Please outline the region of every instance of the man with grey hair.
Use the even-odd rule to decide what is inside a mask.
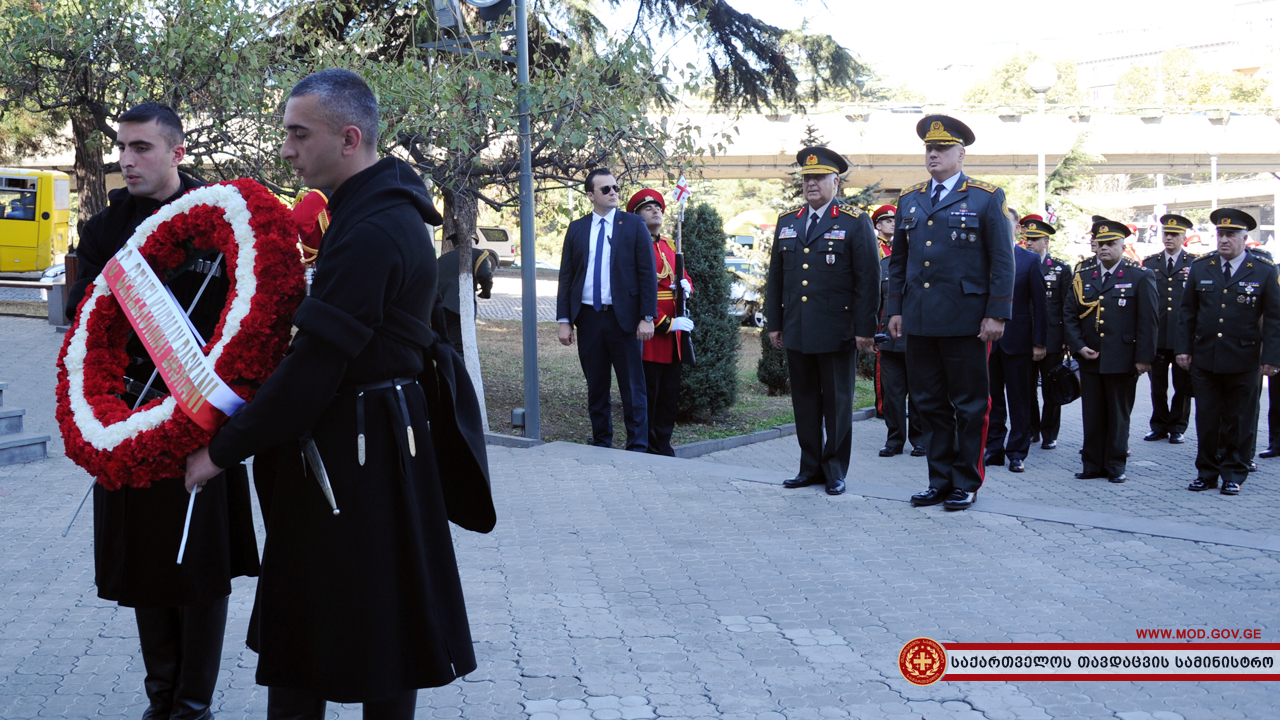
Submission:
[[[495,524],[479,408],[459,355],[428,328],[437,285],[437,262],[425,223],[442,223],[418,174],[402,160],[376,157],[377,103],[363,79],[347,70],[324,70],[303,80],[292,90],[283,116],[287,135],[280,152],[309,187],[328,192],[331,220],[316,260],[313,286],[293,319],[298,329],[288,354],[254,399],[227,422],[208,446],[187,458],[187,486],[190,491],[218,470],[252,456],[268,539],[247,644],[259,654],[257,683],[268,686],[268,719],[322,719],[328,701],[364,704],[364,718],[406,719],[413,717],[418,688],[442,686],[477,668],[448,522],[485,533]],[[323,461],[303,467],[298,455],[312,443]],[[316,479],[326,474],[338,508],[332,508]]]

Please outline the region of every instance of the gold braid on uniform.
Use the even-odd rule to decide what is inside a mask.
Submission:
[[[319,252],[319,248],[311,248],[300,241],[295,245],[301,254],[301,262],[305,265],[309,265],[313,263],[317,260]],[[317,216],[317,223],[322,237],[325,233],[329,225],[329,220],[327,212],[327,197],[325,206]],[[303,190],[296,195],[291,203],[286,202],[291,208],[295,207],[311,192],[316,191]]]
[[[663,253],[659,251],[657,254],[659,258],[659,266],[657,274],[658,281],[666,278],[673,277],[673,269]],[[654,242],[659,245],[667,239],[665,237],[661,237]]]
[[[1100,312],[1098,309],[1101,303],[1101,298],[1092,302],[1085,301],[1083,295],[1083,275],[1077,272],[1073,280],[1073,287],[1078,303],[1083,307],[1088,308],[1078,317],[1083,320],[1091,313],[1095,313],[1095,330],[1098,330],[1098,322],[1100,319]]]

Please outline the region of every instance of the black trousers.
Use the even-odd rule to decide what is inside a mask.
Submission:
[[[887,433],[886,446],[900,452],[909,438],[913,447],[926,447],[924,423],[916,405],[914,396],[909,393],[905,353],[880,350],[877,355],[876,383],[878,408],[885,422]]]
[[[227,617],[228,599],[224,597],[204,604],[159,608],[134,608],[146,675],[144,686],[150,705],[143,716],[144,720],[194,720],[211,716],[209,710],[218,677]]]
[[[1170,349],[1159,349],[1153,362],[1150,373],[1152,412],[1149,428],[1155,433],[1185,433],[1190,420],[1191,404],[1193,393],[1191,374],[1176,364],[1174,351]],[[1170,368],[1172,370],[1173,397],[1170,401],[1168,394]]]
[[[648,448],[647,390],[642,358],[642,343],[634,334],[623,330],[612,310],[607,307],[598,312],[588,305],[583,305],[576,319],[578,352],[588,387],[589,412],[592,426],[592,445],[612,448],[613,436],[612,409],[610,396],[612,371],[617,378],[627,432],[626,450],[645,452]]]
[[[1008,354],[997,346],[992,347],[988,361],[991,403],[989,426],[986,442],[986,454],[1024,460],[1030,448],[1031,422],[1032,359],[1030,354]]]
[[[1255,370],[1242,373],[1213,373],[1193,366],[1190,371],[1196,400],[1196,429],[1198,440],[1196,464],[1198,477],[1209,482],[1220,477],[1224,481],[1243,483],[1248,475],[1246,463],[1252,458],[1248,451],[1250,428],[1255,439],[1260,371]]]
[[[1081,394],[1084,438],[1082,451],[1083,469],[1086,473],[1116,477],[1126,472],[1131,413],[1136,397],[1137,374],[1133,373],[1111,373],[1081,372]]]
[[[844,479],[847,472],[851,450],[852,428],[852,403],[856,374],[856,349],[826,353],[802,353],[788,348],[787,353],[797,436],[801,450],[800,476]]]
[[[1269,399],[1268,421],[1269,437],[1269,450],[1280,450],[1280,376],[1273,376],[1267,380]]]
[[[675,453],[670,441],[674,428],[681,384],[682,365],[678,360],[667,363],[644,361],[643,364],[647,387],[647,402],[649,413],[648,449],[650,453],[674,457]]]
[[[446,323],[447,338],[449,342],[457,352],[461,355],[463,354],[463,340],[460,314],[446,308],[442,308]]]
[[[983,453],[985,445],[990,401],[988,374],[989,345],[974,337],[932,337],[908,335],[906,358],[910,387],[929,433],[927,444],[930,486],[945,491],[956,489],[975,493],[984,481]]]
[[[1032,436],[1039,435],[1043,442],[1057,441],[1061,423],[1061,406],[1050,402],[1044,396],[1044,379],[1051,370],[1063,362],[1063,353],[1051,353],[1038,363],[1032,362],[1030,397],[1031,410],[1030,423]],[[1040,385],[1040,393],[1036,392],[1036,385]],[[1043,407],[1040,403],[1043,398]]]
[[[268,689],[267,720],[324,720],[326,713],[326,700],[310,690],[273,686]],[[414,716],[417,696],[417,690],[408,690],[386,699],[362,703],[362,713],[364,720],[412,720]]]

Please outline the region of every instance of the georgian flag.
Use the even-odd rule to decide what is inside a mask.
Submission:
[[[678,204],[685,202],[691,195],[687,182],[682,173],[677,181],[673,195],[673,201]]]

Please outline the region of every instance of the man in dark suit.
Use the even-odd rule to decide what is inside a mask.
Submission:
[[[1181,303],[1191,265],[1197,256],[1183,250],[1185,234],[1194,224],[1188,219],[1174,213],[1161,216],[1164,251],[1147,257],[1142,264],[1155,275],[1159,296],[1165,299],[1158,304],[1159,322],[1156,359],[1153,363],[1150,377],[1151,383],[1152,416],[1150,422],[1150,432],[1142,438],[1148,442],[1168,438],[1171,444],[1181,444],[1190,419],[1192,385],[1190,373],[1178,366],[1174,360],[1174,353]],[[1170,368],[1172,371],[1174,393],[1171,401],[1168,396]]]
[[[826,147],[802,148],[797,157],[807,204],[784,212],[778,220],[767,279],[768,333],[774,347],[786,350],[801,459],[799,475],[783,483],[787,489],[825,483],[828,495],[844,493],[852,439],[852,400],[855,386],[857,350],[870,351],[874,346],[879,273],[874,232],[869,217],[860,210],[836,203],[841,174],[849,168],[843,157]]]
[[[1138,375],[1149,371],[1156,352],[1158,298],[1153,274],[1139,264],[1123,257],[1124,239],[1130,235],[1128,227],[1101,217],[1092,227],[1092,236],[1098,247],[1097,264],[1080,263],[1065,303],[1065,333],[1069,349],[1079,357],[1084,440],[1082,453],[1083,471],[1075,475],[1078,479],[1107,478],[1114,483],[1125,483],[1130,420]]]
[[[906,366],[906,338],[892,338],[886,333],[888,319],[881,312],[880,323],[880,333],[877,337],[877,353],[876,380],[878,408],[884,419],[887,433],[886,444],[878,453],[880,457],[890,457],[902,453],[905,443],[909,439],[913,447],[911,453],[912,457],[921,457],[927,454],[926,434],[923,421],[914,399],[910,394]],[[887,293],[889,272],[889,257],[885,256],[881,261],[881,307]]]
[[[1011,472],[1023,472],[1031,440],[1031,422],[1032,363],[1044,359],[1047,330],[1047,306],[1044,279],[1039,267],[1039,255],[1020,247],[1014,247],[1015,277],[1012,317],[1005,327],[1004,335],[993,344],[988,359],[991,405],[989,430],[986,445],[985,465],[1003,465],[1007,455]],[[1009,422],[1006,443],[1006,417]]]
[[[1216,488],[1222,478],[1221,494],[1237,495],[1248,474],[1249,431],[1256,428],[1260,373],[1274,380],[1280,365],[1280,287],[1273,262],[1245,248],[1248,232],[1256,228],[1256,221],[1244,211],[1221,207],[1209,216],[1217,230],[1218,249],[1195,260],[1188,276],[1188,291],[1184,293],[1178,329],[1176,362],[1191,374],[1196,401],[1197,477],[1187,488],[1195,492]]]
[[[932,179],[903,190],[896,205],[899,210],[890,263],[890,281],[885,313],[889,316],[889,334],[894,337],[907,336],[907,368],[912,391],[930,434],[928,444],[929,488],[911,498],[915,506],[942,504],[950,511],[970,508],[984,479],[983,455],[989,407],[988,356],[990,343],[999,340],[1012,313],[1014,270],[1012,230],[1005,212],[1005,195],[1001,188],[963,175],[964,150],[975,138],[966,124],[945,115],[923,117],[915,129],[925,144],[925,162]]]
[[[594,212],[569,224],[563,245],[557,299],[560,343],[566,346],[574,344],[576,326],[580,360],[587,381],[593,445],[611,448],[613,437],[610,367],[616,373],[627,429],[626,450],[648,452],[647,386],[642,361],[642,344],[653,336],[657,302],[657,280],[651,236],[642,217],[618,209],[620,188],[610,169],[599,168],[590,172],[583,185]]]
[[[442,254],[438,261],[438,282],[437,291],[440,297],[449,342],[459,354],[463,354],[463,342],[461,325],[460,296],[458,289],[459,270],[458,265],[458,250],[456,246],[449,251]],[[491,294],[494,277],[490,251],[472,247],[472,276],[480,298],[488,299]],[[452,234],[448,237],[450,244],[456,243],[456,234]]]
[[[1028,215],[1020,221],[1026,248],[1040,257],[1038,266],[1044,279],[1047,311],[1046,354],[1042,360],[1033,364],[1031,396],[1031,442],[1041,442],[1041,449],[1056,450],[1061,418],[1061,407],[1045,396],[1042,412],[1034,389],[1039,378],[1043,396],[1043,378],[1063,362],[1064,350],[1063,311],[1064,293],[1071,280],[1071,268],[1066,262],[1049,255],[1049,239],[1056,231],[1038,215]]]

